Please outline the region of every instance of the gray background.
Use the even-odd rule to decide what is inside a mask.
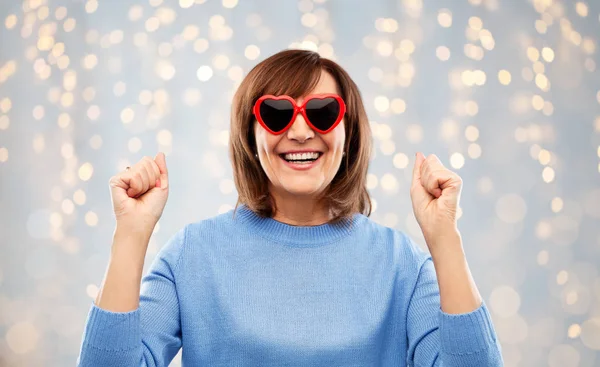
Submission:
[[[504,0],[286,1],[179,0],[111,1],[5,0],[0,3],[0,366],[63,366],[75,364],[86,317],[107,265],[114,223],[108,185],[109,177],[144,156],[166,151],[172,193],[150,244],[146,266],[166,240],[182,226],[229,209],[237,200],[227,153],[230,100],[241,78],[260,60],[287,47],[314,49],[344,66],[360,87],[374,132],[375,150],[367,185],[377,205],[372,219],[407,232],[425,247],[410,205],[409,187],[415,152],[434,153],[464,179],[459,225],[472,272],[494,318],[507,366],[591,366],[600,364],[600,187],[600,86],[598,70],[599,1]]]

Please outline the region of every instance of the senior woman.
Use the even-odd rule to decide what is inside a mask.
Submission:
[[[230,155],[239,200],[235,210],[183,226],[160,250],[143,280],[142,269],[149,239],[163,211],[170,190],[165,154],[145,158],[109,180],[116,222],[110,260],[102,286],[88,316],[78,361],[81,366],[167,366],[181,347],[184,366],[502,366],[502,359],[492,320],[468,269],[456,216],[462,182],[457,174],[445,168],[435,155],[416,154],[410,191],[414,213],[430,251],[425,253],[406,233],[374,223],[369,217],[371,204],[365,181],[372,147],[370,128],[358,88],[341,66],[309,50],[284,50],[262,61],[249,72],[234,95],[231,118]]]

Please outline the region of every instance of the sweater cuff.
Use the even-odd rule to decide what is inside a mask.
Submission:
[[[443,353],[454,355],[473,354],[489,348],[496,343],[496,337],[491,317],[483,300],[481,306],[473,311],[461,314],[449,314],[442,311],[441,307],[439,312],[440,322],[441,348]]]
[[[140,318],[140,313],[139,308],[135,310],[127,312],[114,312],[102,309],[97,306],[94,302],[89,312],[83,339],[83,344],[104,350],[115,351],[121,351],[128,350],[139,347],[141,343]]]

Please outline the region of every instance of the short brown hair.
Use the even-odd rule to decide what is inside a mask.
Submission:
[[[336,222],[357,212],[368,216],[371,212],[371,201],[366,186],[366,178],[371,151],[371,130],[358,87],[343,68],[333,61],[321,57],[318,53],[306,50],[284,50],[267,58],[255,66],[244,79],[235,94],[232,102],[229,151],[233,169],[234,181],[239,195],[237,204],[243,204],[261,216],[272,217],[276,210],[274,201],[268,190],[268,178],[255,155],[257,151],[254,133],[254,119],[251,108],[259,97],[266,94],[280,95],[285,94],[295,98],[304,96],[315,88],[323,69],[335,79],[341,96],[346,103],[345,126],[346,139],[344,149],[345,155],[338,172],[324,192],[322,197],[330,208],[333,217],[331,222]]]

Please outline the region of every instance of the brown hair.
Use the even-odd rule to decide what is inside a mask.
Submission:
[[[276,210],[274,200],[268,191],[268,179],[255,155],[256,149],[254,130],[255,119],[252,113],[252,107],[259,97],[266,94],[280,95],[285,94],[295,98],[303,97],[312,90],[319,81],[321,70],[325,70],[336,80],[339,91],[347,106],[344,123],[346,136],[344,151],[345,155],[339,170],[325,191],[322,197],[330,208],[333,216],[331,222],[336,222],[357,212],[370,216],[371,210],[371,201],[366,186],[366,178],[371,151],[371,131],[360,93],[356,85],[345,70],[335,62],[321,57],[318,53],[306,50],[284,50],[267,58],[255,66],[244,79],[237,90],[232,102],[229,152],[232,163],[235,185],[239,195],[237,204],[244,204],[251,210],[264,217],[272,217]]]

